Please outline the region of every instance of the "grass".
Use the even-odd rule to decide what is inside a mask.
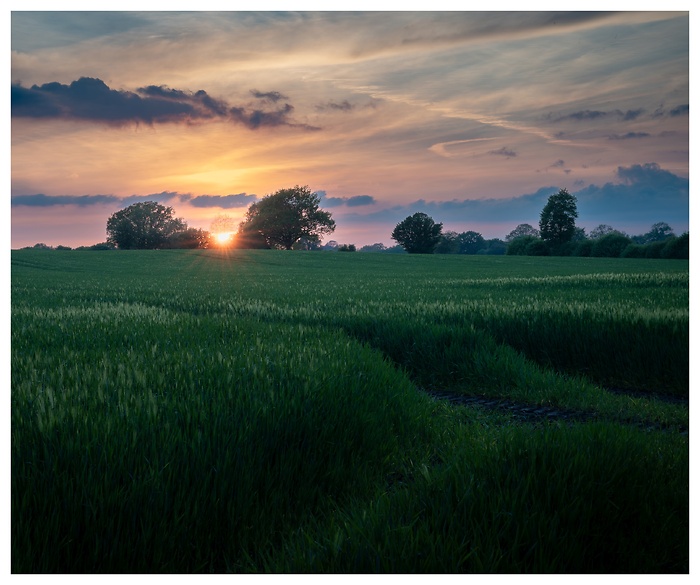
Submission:
[[[657,400],[655,393],[688,398],[688,261],[635,259],[411,256],[250,251],[174,251],[100,252],[12,251],[11,435],[12,439],[12,571],[17,573],[96,572],[688,572],[688,436],[674,430],[688,427],[688,405]],[[421,390],[433,388],[595,413],[594,422],[526,424],[506,414],[436,402]],[[643,394],[613,395],[603,386],[634,388]]]

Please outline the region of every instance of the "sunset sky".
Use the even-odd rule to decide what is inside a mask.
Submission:
[[[74,246],[103,242],[108,216],[134,202],[154,200],[169,206],[192,227],[207,229],[221,213],[240,221],[250,203],[282,188],[307,185],[322,196],[322,206],[333,214],[338,229],[328,239],[360,246],[377,242],[393,245],[390,234],[397,221],[423,210],[451,231],[479,231],[485,238],[503,237],[521,222],[536,226],[549,193],[565,187],[578,198],[579,225],[589,230],[604,223],[632,234],[646,233],[654,222],[666,221],[679,235],[689,227],[689,12],[215,12],[12,12],[11,16],[11,247],[16,248],[40,243]]]

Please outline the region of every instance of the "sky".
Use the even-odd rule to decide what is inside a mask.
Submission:
[[[689,229],[689,12],[685,11],[554,12],[542,10],[528,12],[414,11],[152,11],[105,11],[99,12],[25,10],[29,2],[11,12],[11,131],[10,196],[12,249],[42,243],[75,247],[105,241],[107,218],[136,201],[159,201],[192,227],[207,229],[223,214],[240,223],[249,204],[286,187],[307,186],[321,196],[321,207],[331,212],[338,228],[324,242],[395,245],[390,236],[395,224],[418,211],[427,213],[446,230],[479,232],[486,238],[503,238],[521,222],[536,226],[548,196],[564,187],[578,198],[578,225],[588,231],[603,223],[633,235],[646,233],[655,222],[666,221],[678,235]]]

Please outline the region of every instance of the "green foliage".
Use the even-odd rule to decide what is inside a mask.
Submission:
[[[550,196],[547,203],[541,212],[539,225],[541,238],[552,247],[557,247],[569,241],[573,238],[575,231],[575,221],[578,216],[576,204],[576,197],[572,195],[565,189],[561,189],[559,192]]]
[[[537,236],[531,235],[521,235],[523,236],[518,236],[511,240],[507,249],[507,255],[527,255],[527,249],[529,245],[535,242],[542,241]]]
[[[519,224],[518,226],[507,235],[506,234],[505,241],[508,243],[512,242],[514,239],[525,236],[531,236],[537,238],[541,237],[539,231],[529,224]]]
[[[645,258],[645,247],[638,244],[630,243],[621,251],[620,257],[625,258]]]
[[[484,241],[484,248],[480,249],[476,254],[485,255],[505,255],[507,250],[507,244],[503,241],[497,238],[493,238]]]
[[[345,254],[287,254],[279,251],[171,250],[97,254],[36,249],[11,252],[11,536],[13,572],[72,573],[308,572],[688,572],[688,436],[675,430],[689,425],[688,406],[654,399],[655,391],[688,397],[689,262],[678,260]],[[446,389],[459,393],[592,413],[596,422],[556,421],[522,425],[511,415],[433,401],[423,388]],[[633,397],[607,392],[602,384],[648,392]]]
[[[689,259],[689,235],[687,232],[678,237],[671,237],[665,240],[665,244],[661,251],[661,257],[671,259]]]
[[[107,221],[107,241],[121,249],[157,249],[163,247],[171,236],[188,228],[184,221],[173,216],[173,208],[164,206],[152,201],[147,201],[133,204],[113,214]]]
[[[549,254],[549,250],[545,242],[539,239],[534,240],[529,242],[525,249],[525,254],[529,256],[546,256]]]
[[[649,243],[661,241],[664,241],[675,236],[671,227],[665,222],[659,222],[652,225],[650,231],[644,235],[644,243]]]
[[[630,238],[618,232],[611,232],[594,240],[590,255],[594,257],[608,257],[613,258],[620,257],[621,253],[633,242]]]
[[[333,233],[336,225],[330,213],[319,209],[320,197],[306,186],[282,189],[252,204],[248,209],[245,220],[240,226],[237,238],[242,242],[250,241],[253,247],[259,247],[258,240],[263,240],[269,248],[277,248],[291,250],[294,244],[301,238],[319,239],[321,235]]]
[[[195,228],[188,228],[184,230],[177,232],[168,237],[162,248],[177,249],[201,249],[208,248],[211,244],[211,238],[210,233],[204,230]]]
[[[588,239],[582,240],[576,243],[571,253],[572,256],[587,257],[591,256],[591,252],[594,244],[593,240]]]
[[[405,219],[396,226],[391,234],[391,238],[404,248],[410,254],[432,254],[440,241],[442,233],[442,223],[435,223],[434,220],[425,213],[418,212]]]

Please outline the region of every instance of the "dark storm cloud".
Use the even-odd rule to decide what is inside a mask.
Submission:
[[[289,126],[309,130],[318,130],[319,128],[294,122],[290,117],[294,108],[290,103],[271,111],[261,108],[251,108],[231,106],[224,101],[213,98],[204,91],[190,92],[161,86],[151,85],[139,88],[135,92],[111,89],[100,79],[83,77],[69,85],[53,82],[26,88],[18,84],[11,84],[11,115],[17,117],[42,118],[56,118],[91,121],[119,125],[134,123],[174,123],[213,119],[227,120],[242,124],[253,130],[265,127]],[[269,92],[265,93],[254,91],[254,95],[274,102],[285,97],[280,92]]]
[[[327,197],[325,191],[317,191],[317,193],[321,199],[321,205],[328,207],[338,207],[342,206],[353,207],[358,207],[376,204],[376,200],[371,195],[361,195],[349,197]]]
[[[609,135],[607,137],[608,140],[623,140],[632,139],[645,138],[650,136],[650,134],[645,132],[629,132],[622,135],[615,134]]]
[[[36,194],[32,195],[15,195],[11,196],[11,206],[21,206],[44,207],[68,205],[76,205],[82,207],[98,204],[111,204],[121,201],[118,197],[111,195],[90,195],[74,196],[70,195],[52,196],[48,196],[44,194]]]
[[[193,206],[202,208],[209,207],[232,208],[239,208],[246,207],[250,204],[258,200],[257,195],[249,195],[245,193],[223,195],[206,195],[196,196],[189,199],[189,203]]]
[[[512,149],[506,147],[502,147],[501,149],[489,151],[488,155],[489,154],[494,155],[503,156],[507,158],[512,158],[517,156],[517,153]]]
[[[290,98],[281,93],[276,91],[265,92],[261,92],[257,90],[250,90],[250,92],[254,97],[268,101],[276,102],[280,100],[285,100]]]

